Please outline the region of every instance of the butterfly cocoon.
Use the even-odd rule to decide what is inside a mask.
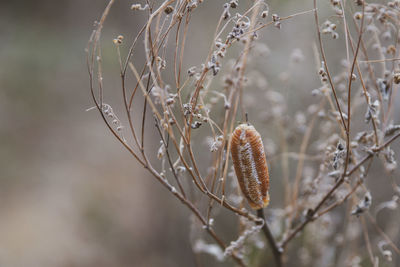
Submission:
[[[267,206],[269,202],[269,176],[267,163],[261,136],[252,125],[246,124],[239,124],[232,134],[231,143],[231,154],[236,175],[242,192],[252,209],[261,209]]]

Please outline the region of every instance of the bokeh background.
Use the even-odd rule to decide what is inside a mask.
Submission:
[[[160,185],[146,173],[108,132],[96,111],[85,111],[93,106],[89,93],[89,84],[84,51],[95,20],[99,18],[107,3],[103,0],[77,0],[55,1],[50,0],[18,1],[1,1],[0,10],[0,266],[58,266],[194,266],[197,260],[190,247],[190,223],[189,212]],[[258,61],[254,67],[268,74],[268,84],[277,87],[286,79],[282,76],[289,67],[290,56],[295,48],[301,49],[306,59],[302,65],[290,71],[293,83],[282,87],[282,94],[287,97],[289,113],[294,114],[297,109],[312,103],[309,92],[319,84],[311,42],[315,37],[315,27],[312,15],[308,14],[293,19],[295,23],[283,22],[281,31],[270,27],[259,34],[267,41],[271,53],[266,62]],[[116,1],[107,20],[103,36],[104,60],[110,97],[119,96],[117,59],[112,39],[119,34],[132,38],[144,22],[145,17],[130,10],[131,1]],[[192,26],[197,31],[189,33],[187,52],[191,61],[199,65],[207,53],[209,37],[213,31],[224,1],[206,1],[193,17]],[[312,1],[275,1],[268,1],[272,13],[277,13],[283,16],[312,9]],[[334,49],[343,49],[343,42],[337,42]],[[332,64],[339,62],[340,58],[332,57]],[[214,260],[209,258],[210,266],[217,264]],[[240,1],[247,6],[250,1]]]

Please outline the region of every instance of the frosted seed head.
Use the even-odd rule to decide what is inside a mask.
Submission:
[[[164,11],[167,15],[173,12],[174,10],[174,8],[170,5],[168,5],[164,10]]]

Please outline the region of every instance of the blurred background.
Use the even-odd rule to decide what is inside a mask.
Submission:
[[[94,21],[99,18],[108,1],[98,0],[79,0],[57,1],[48,0],[26,1],[1,1],[0,9],[0,266],[66,266],[193,266],[198,262],[190,247],[190,231],[189,212],[160,185],[141,168],[107,130],[97,111],[85,111],[93,106],[89,93],[89,83],[84,50],[93,28]],[[314,54],[309,42],[315,38],[315,27],[312,15],[308,14],[293,19],[293,23],[282,23],[281,31],[271,27],[259,33],[267,41],[271,54],[267,61],[258,61],[253,67],[267,73],[269,85],[279,87],[289,66],[290,56],[295,48],[301,49],[306,59],[302,66],[293,70],[293,84],[284,86],[282,93],[287,99],[290,114],[312,102],[309,92],[318,86],[319,79],[316,73]],[[107,84],[111,100],[114,95],[120,97],[117,57],[112,40],[119,34],[132,38],[143,24],[145,17],[128,9],[133,2],[122,0],[115,3],[105,25],[103,43]],[[198,66],[203,61],[209,47],[208,42],[225,1],[206,1],[194,15],[191,26],[196,31],[189,33],[187,52]],[[275,1],[268,1],[272,13],[279,13],[282,17],[301,11],[313,9],[311,1]],[[203,262],[210,262],[208,266],[219,266],[210,255]],[[344,48],[342,42],[336,44],[336,49]],[[332,63],[339,62],[341,58],[332,58]],[[259,114],[262,110],[255,109],[252,114]],[[238,1],[247,5],[252,1]]]

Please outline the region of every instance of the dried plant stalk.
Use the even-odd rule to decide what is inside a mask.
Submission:
[[[111,0],[95,28],[87,47],[91,95],[96,106],[109,130],[140,164],[148,170],[157,180],[189,209],[218,246],[202,246],[197,252],[206,252],[223,261],[228,255],[240,266],[252,265],[250,255],[254,255],[251,234],[262,229],[275,259],[275,266],[288,266],[299,256],[287,247],[299,234],[310,235],[305,227],[324,227],[325,231],[318,231],[319,241],[302,247],[304,254],[315,255],[329,246],[339,255],[347,252],[347,239],[340,245],[327,244],[336,232],[328,229],[341,229],[340,224],[329,219],[333,210],[351,198],[354,204],[358,202],[358,196],[368,190],[366,182],[371,164],[376,155],[381,155],[388,177],[396,168],[395,152],[389,145],[400,136],[397,118],[394,114],[400,74],[397,47],[399,33],[400,1],[390,2],[386,5],[356,1],[354,6],[358,11],[346,10],[343,1],[330,1],[337,17],[321,24],[316,2],[313,10],[304,11],[285,17],[274,14],[269,18],[269,7],[265,1],[255,1],[243,12],[237,9],[234,16],[230,15],[239,4],[234,0],[224,3],[204,64],[192,62],[191,54],[184,53],[185,43],[190,42],[190,17],[204,1],[197,0],[187,1],[166,0],[154,5],[150,0],[143,8],[140,4],[133,4],[131,9],[148,13],[148,19],[135,38],[123,62],[120,49],[125,44],[121,35],[114,40],[120,65],[122,100],[127,120],[117,118],[103,96],[103,80],[100,41],[101,30],[113,1]],[[321,82],[312,92],[320,104],[311,106],[305,111],[297,110],[293,121],[284,96],[266,85],[266,98],[271,105],[263,107],[265,114],[278,125],[282,145],[269,153],[271,169],[277,170],[273,157],[281,158],[285,201],[279,202],[269,215],[271,228],[264,218],[263,210],[269,203],[269,173],[261,136],[253,126],[245,123],[233,130],[237,117],[251,111],[245,101],[250,92],[242,90],[257,83],[253,75],[251,52],[257,46],[260,30],[268,26],[281,27],[281,22],[309,12],[314,12],[317,37],[317,67]],[[223,208],[247,222],[249,230],[239,231],[237,240],[226,243],[216,230],[221,219],[213,209]],[[336,40],[341,32],[336,25],[338,20],[342,25],[346,50],[342,71],[332,71],[329,51],[324,48],[325,39],[321,35],[328,34]],[[145,126],[149,111],[156,118],[155,123],[161,144],[157,157],[161,164],[153,159]],[[235,185],[232,193],[228,179],[232,174],[229,153],[231,153],[234,167],[241,190],[251,208],[257,210],[256,215],[242,206],[242,198],[237,195]],[[370,222],[397,254],[400,250],[371,216]],[[143,102],[141,118],[135,128],[134,101]],[[297,167],[294,179],[289,178],[292,165],[287,155],[296,155]],[[205,153],[197,144],[205,137],[211,140],[210,151]],[[367,109],[364,128],[358,125],[360,106]],[[307,267],[326,259],[322,256],[297,263]],[[305,57],[297,51],[290,61],[294,68],[300,68],[295,63]],[[368,59],[375,46],[381,52],[379,61]],[[144,53],[134,49],[138,40],[143,40],[145,45]],[[289,80],[294,78],[294,69],[281,74]],[[335,216],[351,216],[349,207],[346,212],[336,211]],[[356,31],[351,30],[349,16],[351,11]],[[191,63],[186,76],[182,70],[185,62]],[[240,53],[225,53],[236,46],[241,48]],[[365,208],[356,215],[363,216],[370,214]],[[348,258],[338,262],[338,266],[348,265]],[[399,195],[400,189],[393,178],[393,187]],[[297,142],[296,134],[304,135],[301,144]],[[381,63],[381,70],[373,68],[372,63]],[[222,76],[223,86],[219,86],[216,77]],[[167,51],[175,51],[171,62]],[[139,58],[145,55],[145,61],[141,67]],[[167,77],[174,77],[174,83],[168,83]],[[217,95],[225,101],[214,99],[210,95]],[[365,256],[375,255],[371,248]],[[135,81],[132,86],[128,81],[132,76]],[[268,133],[273,140],[273,133],[269,127]],[[365,243],[375,243],[373,237]],[[381,38],[376,32],[385,31]],[[225,113],[215,112],[222,107]],[[267,151],[274,147],[267,143]],[[391,70],[385,65],[392,62]],[[176,30],[176,38],[170,37]],[[286,85],[280,80],[279,87]],[[130,125],[125,131],[123,124]]]

